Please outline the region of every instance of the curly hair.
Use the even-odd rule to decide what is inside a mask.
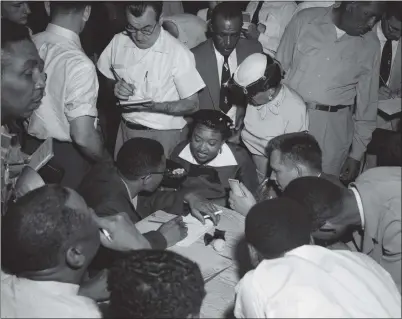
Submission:
[[[163,1],[126,1],[125,3],[126,9],[128,12],[136,17],[141,17],[145,12],[148,7],[151,7],[155,12],[156,16],[156,20],[159,21],[161,15],[163,10]]]
[[[311,214],[312,222],[312,231],[316,231],[320,228],[329,220],[333,221],[341,216],[342,212],[343,194],[343,189],[337,185],[323,178],[310,176],[298,178],[290,182],[283,192],[283,196],[290,198],[305,206]]]
[[[233,122],[227,115],[222,112],[218,110],[207,109],[203,109],[196,112],[191,116],[194,121],[192,124],[192,130],[193,132],[196,125],[203,125],[213,130],[219,131],[222,135],[222,139],[225,140],[231,136],[231,131],[233,126]]]
[[[68,190],[58,185],[46,185],[28,193],[19,199],[16,203],[11,205],[7,213],[2,219],[1,246],[2,250],[2,265],[9,272],[15,275],[19,275],[25,272],[44,270],[58,266],[60,255],[68,248],[66,245],[74,235],[91,223],[91,216],[80,212],[66,206],[66,202],[70,195]]]
[[[265,259],[277,258],[284,253],[303,245],[309,244],[310,240],[311,220],[306,208],[291,199],[282,197],[264,201],[255,205],[247,215],[245,223],[245,235],[247,242],[253,246]]]
[[[108,279],[108,287],[111,294],[110,299],[109,316],[115,318],[185,318],[189,315],[198,315],[205,294],[203,277],[197,264],[182,256],[171,251],[145,250],[138,250],[117,261],[110,271]]]

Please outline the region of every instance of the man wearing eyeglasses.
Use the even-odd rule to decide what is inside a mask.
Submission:
[[[119,101],[142,101],[136,105],[128,107],[122,107],[122,119],[116,140],[115,151],[115,156],[123,143],[132,137],[146,137],[159,141],[164,147],[165,155],[169,156],[174,147],[186,137],[187,132],[185,116],[197,111],[199,106],[197,92],[206,86],[195,68],[194,55],[182,44],[161,27],[162,2],[145,2],[129,2],[126,6],[127,27],[125,31],[116,35],[109,44],[99,58],[97,65],[99,70],[107,79]]]
[[[99,217],[112,218],[122,212],[126,213],[128,217],[134,224],[147,216],[136,208],[136,201],[137,195],[141,192],[145,192],[152,193],[161,183],[166,166],[166,160],[163,148],[159,142],[146,138],[133,138],[124,143],[118,153],[117,158],[115,163],[107,162],[96,164],[84,178],[77,191],[85,200],[88,205],[92,208]],[[174,221],[164,224],[156,231],[149,232],[142,235],[149,241],[151,247],[155,249],[164,249],[175,244],[186,236],[187,230],[182,223],[182,219],[175,219]],[[94,267],[99,269],[107,266],[114,254],[109,251],[101,254],[95,261]]]

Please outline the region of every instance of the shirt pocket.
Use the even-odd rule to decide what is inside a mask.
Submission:
[[[320,50],[320,49],[308,43],[303,42],[299,42],[297,45],[297,51],[296,60],[297,58],[296,64],[298,69],[302,71],[306,71],[308,70],[311,63],[313,63],[317,56]]]

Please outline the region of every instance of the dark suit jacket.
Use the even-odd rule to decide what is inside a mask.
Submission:
[[[211,38],[192,49],[195,58],[197,71],[198,71],[206,85],[206,87],[199,92],[199,101],[200,109],[219,109],[220,91],[220,86],[217,62],[212,39]],[[250,55],[254,53],[262,53],[263,51],[261,44],[257,41],[240,38],[236,47],[237,65],[239,65]],[[232,74],[236,71],[234,70],[230,70]]]
[[[133,205],[125,185],[118,174],[117,170],[110,161],[107,163],[97,163],[84,178],[77,191],[85,200],[88,206],[94,209],[97,215],[102,217],[116,215],[121,212],[126,212],[134,224],[146,217],[138,213]],[[143,234],[145,238],[149,241],[152,247],[156,249],[166,249],[166,241],[162,235],[156,231]]]

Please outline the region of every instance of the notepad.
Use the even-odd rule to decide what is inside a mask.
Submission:
[[[401,100],[401,98],[393,98],[395,99],[380,100],[378,104],[378,109],[389,115],[393,115],[402,111]]]
[[[54,156],[53,147],[53,143],[52,138],[47,138],[30,157],[28,165],[36,171],[40,169],[49,162],[50,159]]]
[[[190,215],[183,217],[183,222],[187,224],[188,230],[188,234],[186,238],[185,238],[174,246],[185,247],[191,246],[195,242],[202,236],[207,232],[213,228],[214,226],[211,220],[206,220],[204,225],[194,217]],[[145,233],[151,231],[156,230],[165,222],[166,222],[178,216],[171,214],[169,214],[163,211],[157,211],[146,218],[135,224],[137,228],[141,233]],[[155,223],[156,220],[162,223]]]
[[[118,104],[122,106],[128,107],[131,106],[141,105],[143,104],[152,102],[152,99],[130,99],[132,100],[123,101],[119,101]]]

